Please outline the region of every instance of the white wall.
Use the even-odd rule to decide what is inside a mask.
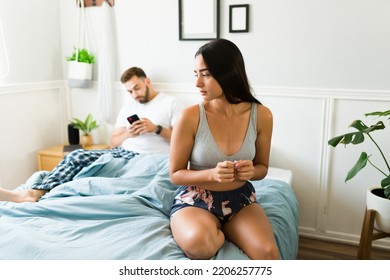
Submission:
[[[248,73],[254,85],[290,87],[302,87],[356,89],[388,89],[390,85],[388,77],[390,70],[390,22],[390,2],[381,0],[330,0],[326,1],[316,0],[297,0],[293,1],[279,0],[271,1],[267,0],[221,0],[221,37],[233,40],[240,47],[247,62]],[[115,5],[118,45],[118,77],[123,70],[132,65],[142,66],[155,81],[170,83],[193,83],[192,67],[194,53],[205,41],[178,41],[178,0],[163,0],[124,1],[118,0]],[[250,33],[228,33],[228,17],[229,5],[250,3]],[[60,1],[63,52],[67,52],[72,46],[70,42],[73,23],[73,1]]]
[[[248,73],[253,85],[287,87],[386,90],[390,88],[390,82],[388,78],[390,71],[390,27],[390,2],[381,0],[334,0],[324,1],[316,0],[276,1],[254,0],[239,1],[221,0],[221,36],[232,40],[239,45],[247,61]],[[62,79],[66,71],[65,56],[71,53],[74,43],[75,7],[73,1],[56,1],[48,0],[32,1],[16,0],[12,1],[0,0],[0,13],[3,23],[6,42],[11,64],[11,72],[7,78],[0,80],[0,84],[8,84]],[[124,1],[118,0],[115,6],[118,57],[117,78],[126,67],[134,65],[142,66],[156,82],[187,84],[193,83],[192,70],[193,54],[204,41],[178,41],[178,0],[164,0]],[[250,3],[250,33],[228,33],[228,8],[230,4]],[[90,41],[95,49],[94,39]]]
[[[240,1],[221,0],[221,37],[231,39],[240,47],[246,60],[248,73],[256,95],[273,111],[275,122],[271,160],[273,165],[294,170],[293,187],[300,205],[300,233],[306,235],[354,243],[358,242],[365,203],[365,187],[376,182],[379,176],[375,170],[369,168],[356,180],[344,184],[345,174],[355,160],[357,147],[332,149],[326,144],[329,138],[346,130],[351,121],[373,110],[390,108],[390,16],[390,2],[381,0],[337,0],[321,1],[317,0],[275,1],[255,0]],[[65,125],[69,117],[85,117],[88,112],[99,115],[99,96],[97,84],[91,89],[68,90],[58,79],[66,79],[67,68],[64,57],[73,49],[74,1],[10,1],[0,0],[0,13],[11,50],[10,58],[14,71],[5,79],[0,80],[0,109],[0,129],[10,131],[7,142],[0,142],[0,185],[10,188],[23,181],[36,169],[35,150],[66,140]],[[124,69],[136,65],[144,68],[158,89],[177,96],[189,104],[200,99],[193,85],[193,54],[204,41],[178,41],[178,0],[152,0],[134,1],[120,0],[114,2],[118,57],[116,71],[118,79]],[[250,3],[250,33],[228,33],[228,5]],[[117,80],[115,86],[114,111],[117,111],[125,94]],[[107,141],[111,125],[105,124],[96,132],[98,141]],[[95,20],[99,17],[98,8],[89,8],[87,15]],[[26,45],[18,30],[24,31],[29,39]],[[11,113],[15,119],[15,127],[6,121]],[[44,103],[36,117],[31,108],[39,108],[39,103]],[[96,38],[91,38],[92,48],[97,52]],[[98,60],[94,70],[95,81],[100,64]],[[44,19],[45,24],[37,25],[36,18]],[[48,53],[53,59],[49,62],[43,62]],[[375,244],[387,246],[389,242],[380,241]],[[47,133],[47,127],[53,127],[52,133]],[[18,176],[10,170],[20,170]],[[16,126],[30,129],[15,129]],[[385,144],[390,136],[386,134]]]
[[[4,78],[0,78],[0,86],[6,84],[17,84],[35,82],[43,82],[63,79],[62,68],[61,69],[63,58],[61,52],[61,40],[59,32],[60,28],[58,2],[51,0],[36,0],[32,1],[18,0],[9,1],[5,0],[0,0],[0,15],[4,31],[4,37],[10,64],[10,71],[8,76]]]
[[[50,0],[29,1],[21,0],[6,1],[0,0],[0,14],[4,35],[5,43],[10,64],[9,75],[0,79],[0,187],[12,188],[24,182],[38,168],[36,154],[37,150],[57,144],[65,140],[66,109],[66,89],[63,82],[61,40],[59,30],[60,28],[58,2]],[[1,69],[7,68],[2,65]]]

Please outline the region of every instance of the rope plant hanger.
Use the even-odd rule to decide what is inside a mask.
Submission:
[[[76,11],[75,34],[75,43],[74,50],[71,56],[67,57],[68,63],[68,83],[70,87],[75,87],[84,88],[92,86],[92,66],[95,62],[95,58],[88,49],[89,45],[88,35],[87,30],[87,26],[85,14],[85,8],[83,0],[76,0]]]

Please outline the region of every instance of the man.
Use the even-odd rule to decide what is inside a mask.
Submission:
[[[122,73],[121,81],[127,90],[136,102],[123,106],[118,115],[116,124],[111,139],[112,148],[120,146],[127,150],[134,151],[141,153],[169,153],[169,144],[173,125],[180,111],[183,107],[179,102],[172,97],[162,92],[158,93],[154,90],[149,79],[141,68],[133,67]],[[129,126],[127,117],[134,115],[135,113],[140,119]]]
[[[34,185],[31,189],[21,190],[12,190],[0,189],[0,201],[27,202],[36,202],[47,192],[53,188],[61,184],[72,180],[77,173],[83,168],[91,164],[104,154],[111,152],[114,158],[124,158],[129,160],[140,153],[169,153],[169,145],[173,126],[183,106],[176,100],[172,97],[162,92],[158,93],[154,90],[150,80],[142,69],[137,67],[132,67],[125,71],[121,77],[121,81],[135,101],[124,105],[120,111],[111,138],[111,145],[113,148],[109,150],[87,150],[79,149],[70,153],[38,184]],[[136,114],[140,119],[129,124],[128,117]]]

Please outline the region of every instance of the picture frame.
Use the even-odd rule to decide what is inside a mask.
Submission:
[[[229,8],[229,33],[234,33],[249,32],[249,4],[243,4],[241,5],[230,5]]]
[[[186,40],[210,40],[219,38],[220,34],[220,0],[179,0],[178,4],[179,8],[179,40],[183,41]]]

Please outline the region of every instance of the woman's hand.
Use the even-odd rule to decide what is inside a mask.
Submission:
[[[226,182],[233,182],[235,178],[235,174],[234,163],[233,161],[222,161],[224,162],[219,162],[212,172],[212,178],[213,180],[221,183]]]
[[[234,162],[235,175],[236,179],[240,181],[244,181],[249,180],[253,178],[255,169],[251,160],[242,160]]]

